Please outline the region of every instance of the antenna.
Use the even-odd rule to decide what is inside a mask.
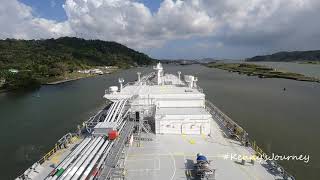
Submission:
[[[118,79],[120,86],[120,93],[122,91],[124,79],[123,78],[119,78],[119,81]]]
[[[162,78],[161,75],[162,77],[163,68],[160,62],[156,65],[158,66],[154,66],[153,69],[156,70],[157,70],[157,83],[159,86],[162,82]]]
[[[141,80],[141,72],[137,72],[138,77],[138,81],[140,84]]]
[[[194,77],[193,83],[193,87],[196,88],[197,88],[197,84],[196,84],[198,80],[198,77]]]
[[[181,84],[181,72],[180,71],[176,72],[178,73],[179,84]]]

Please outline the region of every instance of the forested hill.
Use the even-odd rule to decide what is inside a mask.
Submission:
[[[0,40],[0,69],[7,68],[26,69],[43,72],[53,68],[59,68],[63,63],[69,70],[82,68],[87,65],[91,66],[108,65],[113,65],[123,67],[141,65],[147,65],[153,63],[153,59],[144,54],[131,49],[115,42],[109,42],[97,40],[87,40],[77,38],[65,37],[57,39],[37,40],[16,40],[10,39],[4,40]]]
[[[313,51],[302,51],[284,52],[279,52],[274,54],[261,56],[257,56],[250,58],[247,59],[247,61],[281,61],[285,62],[302,61],[316,61],[320,62],[320,50],[317,50]]]
[[[17,89],[26,88],[39,85],[41,83],[53,82],[72,78],[76,78],[81,75],[75,73],[79,70],[82,70],[105,66],[116,66],[120,68],[153,64],[155,60],[144,54],[136,51],[118,43],[114,42],[109,42],[98,40],[87,40],[70,37],[64,37],[57,39],[35,40],[18,40],[12,39],[0,40],[0,89]],[[10,73],[13,71],[18,71],[18,73]]]

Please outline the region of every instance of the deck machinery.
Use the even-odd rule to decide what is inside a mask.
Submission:
[[[141,76],[141,72],[137,72],[137,81],[131,83],[123,84],[125,80],[119,77],[119,86],[111,86],[105,92],[104,97],[107,102],[107,106],[80,126],[77,133],[69,133],[59,140],[52,150],[18,177],[17,180],[28,179],[46,179],[50,180],[61,179],[133,179],[137,180],[144,179],[195,179],[209,173],[211,179],[219,179],[223,180],[234,179],[242,180],[253,179],[295,179],[277,163],[263,160],[258,163],[253,163],[254,160],[232,159],[230,155],[235,154],[253,158],[262,151],[257,152],[257,144],[252,144],[246,131],[238,125],[211,103],[205,99],[205,95],[203,91],[197,84],[198,79],[191,75],[183,75],[179,72],[173,74],[165,73],[162,65],[158,63],[154,68],[155,72]],[[211,161],[198,161],[194,164],[195,156],[199,151]],[[196,171],[195,176],[187,172]]]
[[[198,153],[197,155],[196,162],[194,166],[195,167],[194,172],[195,175],[202,180],[214,180],[215,178],[215,170],[210,168],[210,163],[211,161],[207,159],[207,157]],[[192,173],[188,174],[191,175],[191,174]]]

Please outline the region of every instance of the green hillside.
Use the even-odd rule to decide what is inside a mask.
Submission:
[[[284,52],[279,52],[274,54],[261,56],[257,56],[250,58],[249,58],[245,61],[271,61],[278,62],[276,61],[282,62],[280,61],[287,62],[320,62],[320,50],[317,50],[313,51],[302,51]]]
[[[117,66],[120,68],[153,64],[155,60],[142,53],[138,52],[116,42],[109,42],[98,40],[87,40],[69,37],[64,37],[57,39],[35,40],[18,40],[12,39],[0,40],[0,79],[3,83],[5,81],[3,88],[15,89],[28,87],[35,85],[55,79],[61,79],[66,74],[74,72],[77,70],[86,69],[99,66]],[[9,69],[14,69],[19,70],[19,73],[13,74],[9,72]]]

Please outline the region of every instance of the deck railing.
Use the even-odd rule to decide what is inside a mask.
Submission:
[[[199,86],[196,87],[199,92],[202,93],[204,92],[202,88]]]
[[[247,145],[250,146],[257,156],[263,158],[267,162],[270,167],[269,171],[271,168],[274,172],[275,171],[286,180],[293,180],[296,179],[279,164],[275,161],[266,160],[265,158],[267,157],[267,153],[264,152],[262,148],[261,148],[257,145],[256,141],[249,138],[248,133],[239,125],[226,115],[218,108],[209,101],[207,99],[205,103],[206,104],[206,108],[209,113],[218,120],[223,127],[231,134],[235,136],[243,145]]]
[[[147,74],[143,76],[142,75],[140,82],[145,83],[143,82],[147,83],[147,82],[151,77],[155,75],[155,72],[152,72]],[[123,86],[122,88],[124,88],[131,85],[137,85],[138,81],[133,81],[135,82],[128,82],[124,85]],[[109,94],[109,92],[110,94],[109,89],[105,89],[105,94]]]
[[[65,148],[66,148],[67,145],[73,142],[75,138],[78,138],[78,134],[74,133],[67,133],[67,134],[60,138],[52,149],[47,153],[43,156],[30,167],[22,174],[16,178],[19,179],[28,179],[28,172],[30,172],[37,166],[42,164],[48,160],[49,160],[51,156],[55,154],[58,150]]]
[[[231,134],[237,137],[240,141],[244,143],[247,139],[248,138],[247,135],[248,135],[246,131],[239,125],[235,122],[212,103],[210,101],[206,100],[206,103],[205,101],[207,111],[217,119]]]

